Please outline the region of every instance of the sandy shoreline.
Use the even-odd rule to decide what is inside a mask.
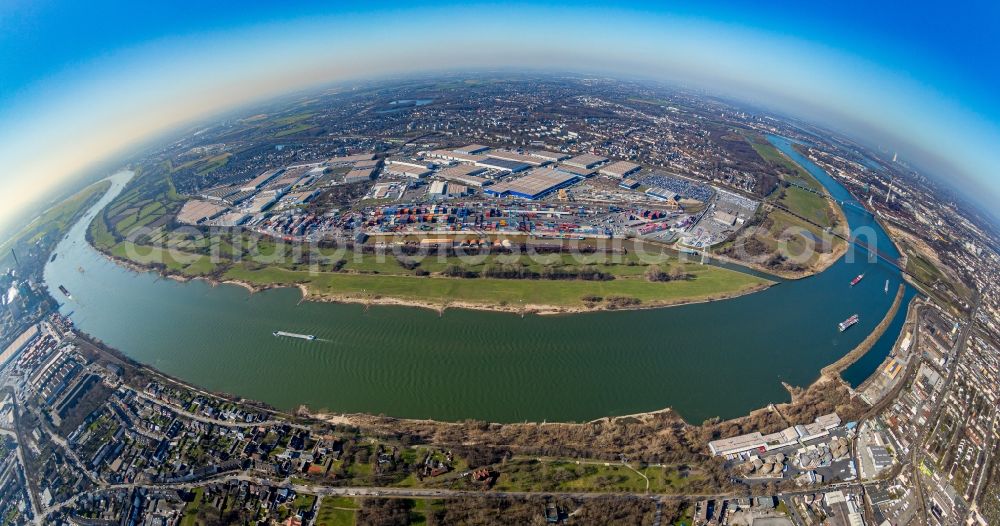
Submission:
[[[674,300],[610,308],[605,303],[596,303],[593,307],[534,304],[515,305],[509,304],[450,301],[446,303],[435,303],[381,295],[365,296],[354,294],[339,294],[335,295],[317,294],[310,291],[306,283],[279,283],[260,285],[241,280],[231,279],[220,280],[204,276],[188,276],[172,272],[167,272],[112,255],[90,245],[99,253],[111,261],[131,271],[153,273],[161,277],[183,283],[194,280],[202,280],[213,286],[224,284],[235,285],[248,290],[251,294],[279,288],[297,288],[302,295],[300,301],[308,301],[320,303],[331,303],[410,307],[426,309],[441,313],[448,309],[459,309],[517,314],[554,315],[576,314],[589,312],[632,311],[665,308],[731,299],[762,291],[778,283],[774,282],[752,286],[740,291],[712,294],[697,298],[683,298]]]
[[[451,302],[445,306],[393,298],[367,298],[355,296],[337,297],[317,296],[310,293],[306,284],[271,284],[263,286],[239,280],[219,280],[200,276],[196,277],[162,273],[157,269],[145,267],[98,250],[102,254],[115,263],[135,272],[155,272],[159,275],[182,282],[200,279],[213,285],[226,284],[239,286],[253,293],[278,288],[298,288],[304,301],[389,305],[424,308],[440,312],[448,308],[514,313],[522,312],[526,314],[551,315],[606,311],[610,309],[593,309],[526,305],[523,311],[509,306],[494,306],[462,302]],[[343,413],[301,406],[293,412],[276,411],[278,413],[305,416],[337,425],[364,427],[373,427],[392,422],[420,423],[441,426],[464,426],[465,422],[385,416],[362,413]],[[806,388],[797,388],[783,383],[791,396],[790,402],[774,403],[751,411],[746,415],[729,419],[735,421],[773,410],[774,405],[781,406],[798,403],[798,393],[823,388],[825,384],[843,385],[844,381],[836,374],[823,374],[824,368],[818,378]],[[613,424],[630,420],[648,421],[659,416],[669,415],[677,418],[689,425],[698,425],[685,421],[671,406],[658,409],[624,415],[609,415],[590,420],[586,424]],[[632,306],[616,310],[637,310],[662,308],[730,299],[767,289],[778,283],[768,283],[735,293],[731,293],[695,300],[681,300],[669,303]],[[578,425],[579,423],[556,421],[518,423],[535,426],[555,426]],[[499,422],[490,422],[490,425],[513,425]],[[235,400],[242,400],[238,396],[226,395]],[[533,311],[526,311],[530,307],[541,308]]]
[[[775,283],[754,286],[738,292],[717,294],[695,299],[682,299],[671,301],[634,305],[618,308],[609,308],[599,303],[594,308],[583,306],[565,306],[538,304],[510,305],[455,301],[440,304],[423,302],[394,297],[346,295],[319,295],[311,293],[306,284],[295,284],[302,294],[305,301],[389,306],[401,306],[428,309],[441,313],[448,309],[459,309],[524,314],[547,315],[574,314],[590,312],[629,311],[663,308],[725,300],[765,290]],[[254,287],[250,284],[241,283],[246,287]],[[268,286],[260,289],[277,287]]]

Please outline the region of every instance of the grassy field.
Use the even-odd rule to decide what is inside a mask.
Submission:
[[[770,255],[781,249],[780,253],[790,257],[805,254],[814,247],[823,248],[817,241],[828,237],[827,229],[847,229],[840,216],[828,199],[805,188],[823,191],[822,184],[802,167],[780,152],[763,137],[753,135],[745,137],[763,160],[782,169],[780,175],[787,184],[782,185],[766,199],[777,206],[767,212],[761,223],[765,228],[757,230],[752,236]],[[816,250],[804,261],[786,262],[778,270],[817,271],[833,260],[828,252],[837,253],[847,242],[833,236],[827,253]]]
[[[822,185],[810,174],[803,168],[782,153],[763,137],[751,136],[746,138],[760,157],[766,161],[783,167],[790,171],[792,174],[785,178],[790,182],[818,190],[822,190]]]
[[[202,504],[203,492],[203,488],[196,488],[193,490],[194,496],[193,500],[186,505],[183,512],[183,517],[180,523],[180,526],[194,526],[198,525],[197,516]]]
[[[784,189],[784,193],[779,203],[798,215],[825,227],[832,227],[835,223],[836,218],[830,208],[828,200],[816,194],[797,187],[792,186]]]
[[[0,263],[4,263],[9,257],[11,249],[23,244],[35,245],[46,239],[53,243],[63,236],[68,229],[85,210],[99,199],[110,187],[110,182],[102,181],[91,185],[63,201],[51,207],[9,239],[0,244]]]
[[[143,265],[163,265],[166,270],[191,277],[212,276],[242,281],[261,286],[305,284],[317,296],[364,299],[394,298],[436,307],[455,302],[515,308],[520,305],[542,305],[570,308],[582,308],[611,297],[633,298],[650,306],[708,299],[740,293],[769,283],[765,280],[742,273],[694,263],[683,263],[664,254],[651,253],[643,260],[631,246],[627,254],[618,253],[522,255],[497,254],[463,257],[436,255],[396,257],[392,254],[353,253],[321,248],[312,265],[290,261],[273,242],[264,241],[257,244],[252,252],[244,250],[240,262],[233,262],[231,243],[221,248],[222,257],[210,257],[209,239],[162,233],[155,237],[156,243],[147,246],[126,240],[115,243],[112,234],[97,221],[91,227],[91,236],[97,246],[118,257]],[[612,276],[611,280],[462,278],[445,277],[444,270],[456,266],[481,277],[489,267],[518,266],[529,272],[542,275],[547,269],[567,272],[596,271]],[[664,273],[676,269],[686,275],[685,279],[663,282],[650,282],[644,277],[650,263],[658,264]]]
[[[933,262],[932,258],[926,256],[909,243],[902,241],[901,246],[906,256],[906,272],[923,285],[926,292],[940,303],[946,305],[951,305],[954,310],[960,310],[958,300],[968,301],[972,294],[970,290],[959,280],[951,277],[944,272]]]
[[[301,123],[303,124],[297,124],[289,128],[276,132],[274,135],[275,138],[279,138],[283,137],[288,136],[315,128],[315,126],[307,124]]]
[[[358,506],[355,500],[347,497],[324,497],[317,512],[315,524],[318,526],[353,526],[355,523],[356,510]]]
[[[701,481],[704,477],[698,473],[685,476],[674,466],[653,467],[627,466],[616,463],[582,462],[528,459],[515,459],[504,464],[495,486],[496,490],[519,491],[623,491],[641,493],[646,491],[648,477],[650,493],[675,494],[687,491],[692,484]]]
[[[666,282],[648,282],[643,277],[621,278],[607,281],[559,280],[532,280],[469,278],[423,277],[396,275],[382,275],[296,271],[275,267],[252,270],[244,266],[233,267],[224,277],[260,285],[275,284],[306,284],[311,292],[319,295],[352,296],[360,298],[381,296],[434,305],[443,305],[453,302],[462,302],[493,305],[509,305],[530,304],[566,307],[581,307],[585,305],[583,297],[593,295],[604,297],[621,296],[639,299],[643,304],[652,305],[709,298],[716,295],[738,293],[768,282],[754,276],[715,267],[690,264],[686,266],[692,277],[685,280]]]
[[[944,278],[943,273],[931,262],[919,253],[913,252],[908,255],[906,267],[906,271],[911,274],[917,279],[928,284],[932,284],[937,281]]]

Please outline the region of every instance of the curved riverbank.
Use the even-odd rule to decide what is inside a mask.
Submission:
[[[451,299],[444,301],[418,300],[376,292],[364,293],[341,293],[317,292],[306,283],[298,282],[285,282],[259,283],[236,278],[217,279],[206,276],[191,276],[140,263],[114,255],[97,247],[91,247],[109,260],[134,272],[147,272],[179,282],[202,280],[214,286],[228,284],[239,286],[253,293],[285,288],[295,288],[301,292],[301,301],[327,303],[414,307],[441,313],[448,309],[460,309],[526,315],[553,315],[608,311],[623,311],[657,309],[732,299],[765,290],[777,283],[754,276],[755,283],[750,282],[738,289],[702,294],[682,295],[663,300],[637,301],[633,298],[622,296],[622,300],[634,300],[614,303],[611,295],[599,301],[584,302],[580,305],[565,305],[538,303],[484,302]],[[546,284],[546,280],[512,279],[508,280],[491,279],[500,284],[525,282]],[[469,282],[464,278],[426,277],[411,277],[415,280],[452,280],[460,284]],[[670,287],[669,283],[648,283],[650,287]],[[727,269],[717,269],[713,267],[712,272],[739,272]],[[346,277],[358,274],[341,273],[332,275],[334,280],[338,275]],[[374,279],[381,279],[402,276],[379,276]],[[636,282],[640,279],[632,279],[627,281]]]
[[[905,285],[900,284],[898,288],[892,305],[884,317],[871,333],[868,334],[865,339],[849,352],[835,362],[825,367],[821,371],[821,375],[826,376],[835,376],[839,378],[840,373],[853,364],[867,353],[884,333],[896,315],[901,304],[905,290]]]
[[[387,414],[415,420],[458,421],[470,418],[493,422],[590,421],[612,415],[642,415],[669,406],[673,415],[695,423],[711,417],[738,418],[753,411],[755,419],[764,417],[759,408],[789,400],[783,384],[810,385],[824,363],[833,363],[861,341],[888,309],[892,298],[882,293],[881,282],[893,269],[843,257],[822,274],[723,301],[693,303],[666,309],[588,312],[567,316],[531,316],[453,308],[441,312],[388,305],[303,301],[302,289],[272,288],[261,290],[249,284],[176,280],[122,268],[81,240],[87,225],[77,225],[59,250],[60,257],[46,267],[46,281],[73,289],[74,298],[61,308],[79,327],[132,359],[208,391],[232,393],[242,399],[259,400],[286,412],[303,405],[334,414]],[[849,333],[837,333],[835,324],[854,311],[865,320]],[[273,338],[275,329],[317,335],[315,342]],[[857,287],[847,287],[852,277],[864,271],[869,277]],[[836,389],[816,393],[820,398],[837,393]]]

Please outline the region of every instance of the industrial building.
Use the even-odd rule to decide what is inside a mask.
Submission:
[[[526,163],[491,157],[487,157],[486,159],[476,162],[475,164],[480,167],[513,173],[517,173],[532,168],[532,165]]]
[[[369,154],[361,154],[332,157],[323,162],[324,165],[332,165],[353,164],[360,161],[370,161],[375,159],[374,154],[367,153]]]
[[[530,152],[530,156],[536,157],[552,162],[557,162],[572,157],[568,154],[558,152],[554,152],[543,150],[538,150]]]
[[[482,153],[490,150],[490,147],[478,144],[472,144],[458,148],[455,148],[454,151],[461,154],[466,154],[473,155]]]
[[[445,178],[467,176],[473,176],[481,174],[487,171],[487,168],[483,167],[466,164],[461,164],[445,168],[436,173],[437,175]]]
[[[196,225],[215,218],[227,211],[227,207],[212,202],[196,200],[190,200],[183,205],[177,216],[177,221],[181,223]]]
[[[591,154],[582,154],[563,161],[566,165],[579,168],[591,169],[609,160],[605,157]]]
[[[644,192],[649,196],[666,201],[679,201],[682,197],[675,192],[661,187],[651,187]]]
[[[262,212],[275,203],[283,194],[279,192],[270,192],[266,193],[261,193],[254,197],[250,204],[246,207],[246,211],[251,214],[257,214]]]
[[[437,175],[445,179],[469,186],[480,188],[492,184],[494,181],[473,175],[454,175],[443,172],[439,172]]]
[[[493,150],[486,155],[491,158],[508,160],[535,166],[542,166],[551,163],[553,161],[539,157],[519,153],[506,150]]]
[[[536,199],[556,190],[570,186],[578,180],[578,176],[560,170],[546,168],[535,170],[525,176],[493,185],[485,190],[486,193],[502,197],[510,196],[528,199]]]
[[[274,178],[283,173],[286,170],[283,168],[266,171],[255,178],[249,181],[241,187],[241,191],[253,191],[258,189]]]
[[[320,190],[313,190],[311,191],[307,191],[297,192],[289,195],[288,198],[289,201],[294,204],[306,204],[320,194]]]
[[[405,157],[393,157],[385,160],[386,167],[408,167],[422,169],[428,169],[433,168],[433,164],[424,160]]]
[[[716,210],[713,215],[713,219],[725,225],[730,226],[734,226],[736,223],[738,218],[732,214]]]
[[[584,168],[563,163],[558,166],[559,170],[566,172],[585,178],[589,178],[596,173],[596,169],[590,168]]]
[[[432,170],[422,166],[415,166],[408,164],[387,164],[385,168],[385,173],[389,175],[397,175],[417,179],[425,177],[431,174]]]
[[[709,442],[709,449],[713,455],[726,456],[747,452],[753,450],[767,451],[791,445],[797,443],[803,443],[830,435],[829,431],[841,425],[841,419],[835,412],[817,417],[811,424],[793,426],[779,432],[766,435],[756,432],[738,436]]]
[[[637,180],[632,178],[624,178],[619,184],[620,187],[627,189],[635,189],[639,187],[641,183]]]
[[[642,168],[638,164],[626,161],[617,161],[599,169],[600,174],[618,178],[623,178],[637,172]]]
[[[486,155],[470,154],[448,150],[435,150],[424,154],[429,157],[442,159],[450,161],[473,163],[479,162],[487,159]]]
[[[349,184],[371,180],[374,170],[369,168],[361,169],[355,168],[346,173],[344,183]]]
[[[438,180],[431,183],[428,190],[428,194],[432,196],[442,196],[446,193],[447,183],[443,181]]]
[[[892,466],[893,462],[892,456],[884,446],[870,445],[866,449],[875,471],[877,473]]]
[[[37,325],[32,325],[19,336],[9,345],[4,350],[0,355],[0,367],[19,353],[29,345],[36,341],[40,333],[39,329]]]

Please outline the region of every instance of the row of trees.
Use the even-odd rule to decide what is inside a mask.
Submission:
[[[447,499],[427,512],[426,521],[428,525],[462,524],[468,525],[517,524],[543,526],[547,523],[545,517],[547,506],[553,506],[562,520],[569,518],[569,524],[628,524],[645,525],[655,523],[656,505],[651,499],[625,496],[587,499],[583,500],[565,498],[533,497],[502,497],[483,495]],[[371,498],[362,500],[356,521],[359,526],[404,526],[414,522],[413,501],[406,499]],[[688,503],[678,500],[663,503],[661,522],[670,524],[681,518]]]
[[[645,272],[646,279],[651,282],[663,282],[689,279],[691,275],[684,271],[682,267],[678,266],[674,266],[665,272],[657,265],[650,265]]]
[[[573,280],[606,281],[614,279],[614,275],[603,271],[594,266],[590,265],[577,268],[571,268],[551,266],[545,266],[539,271],[534,271],[529,267],[522,264],[498,264],[485,266],[482,271],[476,271],[460,265],[453,264],[447,266],[442,272],[444,276],[471,278],[480,277],[498,279],[533,279],[556,280]]]

